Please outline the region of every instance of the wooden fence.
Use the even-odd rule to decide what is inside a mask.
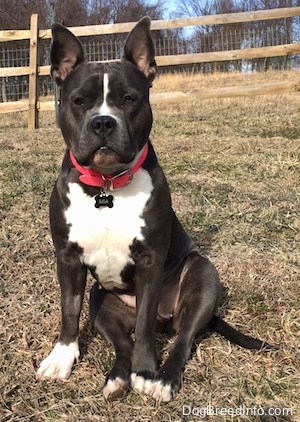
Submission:
[[[51,38],[51,30],[38,30],[38,15],[31,15],[30,30],[10,30],[0,31],[0,42],[20,40],[29,40],[30,46],[30,57],[29,66],[23,67],[8,67],[0,69],[0,77],[7,77],[29,75],[29,99],[14,102],[0,103],[0,114],[21,111],[28,111],[28,129],[38,128],[38,111],[54,110],[54,101],[40,101],[38,90],[38,77],[48,75],[50,71],[50,66],[38,66],[38,46],[40,41]],[[284,56],[300,53],[300,43],[275,46],[241,49],[226,51],[176,55],[160,56],[156,58],[159,66],[179,65],[197,63]],[[275,19],[300,16],[300,7],[292,7],[267,10],[189,18],[152,21],[151,30],[157,30],[217,24],[225,24]],[[273,94],[300,90],[299,80],[292,83],[283,82],[243,87],[231,87],[194,91],[189,93],[175,92],[160,94],[152,94],[151,103],[176,100],[180,99],[205,98]],[[129,32],[135,24],[134,22],[109,25],[99,25],[70,28],[76,36],[87,36]]]

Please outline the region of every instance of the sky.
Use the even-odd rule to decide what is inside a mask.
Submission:
[[[177,1],[175,0],[165,0],[163,4],[165,9],[164,18],[166,19],[170,18],[171,13],[176,11],[176,5]]]

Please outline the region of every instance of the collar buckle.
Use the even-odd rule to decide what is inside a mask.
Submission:
[[[102,176],[105,187],[107,189],[111,191],[120,189],[122,187],[127,185],[132,181],[133,177],[133,173],[131,169],[127,169],[111,177],[107,178],[103,174]]]

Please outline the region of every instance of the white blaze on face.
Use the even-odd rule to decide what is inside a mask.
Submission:
[[[109,80],[108,73],[104,73],[103,78],[103,102],[100,108],[99,113],[101,115],[109,115],[113,114],[113,112],[112,108],[108,105],[107,100],[108,95],[110,91],[109,90]]]

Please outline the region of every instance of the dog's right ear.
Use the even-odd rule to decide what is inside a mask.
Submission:
[[[151,85],[156,75],[157,69],[155,58],[155,53],[154,44],[151,35],[150,29],[151,21],[149,17],[145,16],[138,22],[129,34],[125,42],[123,54],[123,59],[131,62],[137,66],[145,75]]]
[[[79,41],[67,28],[62,25],[58,23],[54,23],[51,28],[52,30],[52,40],[50,56],[51,60],[51,74],[53,78],[58,85],[61,85],[67,76],[77,65],[85,60],[85,56],[83,48]]]

